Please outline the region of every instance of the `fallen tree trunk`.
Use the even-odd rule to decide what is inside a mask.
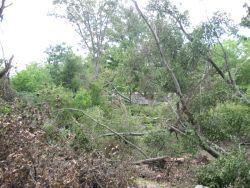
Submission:
[[[93,138],[93,140],[96,139],[103,137],[110,136],[117,136],[117,134],[119,135],[126,136],[144,136],[142,135],[148,134],[148,132],[142,133],[135,133],[132,132],[128,133],[120,133],[114,134],[116,133],[109,133],[101,135],[97,137]]]
[[[163,157],[152,158],[138,161],[129,163],[132,164],[136,165],[145,164],[151,164],[155,163],[168,162],[172,162],[183,163],[185,161],[184,158],[171,158],[168,156],[161,156]]]

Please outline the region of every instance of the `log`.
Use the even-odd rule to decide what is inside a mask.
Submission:
[[[167,162],[173,162],[182,163],[184,162],[184,158],[171,158],[168,156],[163,156],[161,157],[153,158],[142,160],[135,162],[131,162],[130,164],[138,165],[143,164],[150,164],[154,163]]]
[[[148,134],[148,132],[142,133],[136,133],[131,132],[127,133],[118,133],[116,134],[112,133],[104,134],[94,138],[92,138],[92,140],[97,139],[102,137],[111,136],[117,136],[117,134],[124,136],[145,136],[143,135]]]

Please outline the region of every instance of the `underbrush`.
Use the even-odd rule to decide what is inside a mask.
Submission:
[[[212,188],[222,188],[232,186],[243,188],[249,188],[250,186],[250,177],[249,175],[250,171],[250,167],[245,158],[244,153],[234,153],[236,154],[231,154],[227,156],[221,156],[220,158],[213,161],[209,164],[205,166],[201,166],[198,170],[197,176],[199,183],[208,186]]]
[[[129,187],[136,187],[133,177],[135,178],[133,169],[127,165],[120,162],[116,163],[110,164],[103,155],[98,152],[87,153],[83,150],[79,150],[76,152],[68,147],[62,140],[56,144],[50,144],[46,141],[45,136],[46,131],[39,129],[34,122],[30,125],[25,124],[22,118],[19,114],[22,114],[18,106],[16,105],[9,107],[14,111],[9,113],[1,113],[0,130],[0,183],[1,187]]]
[[[52,125],[43,126],[50,118],[43,113],[44,118],[41,125],[35,120],[23,115],[33,112],[34,107],[30,108],[22,108],[16,103],[8,106],[10,110],[1,112],[0,131],[0,183],[1,187],[112,187],[143,187],[138,180],[139,177],[144,179],[155,181],[156,184],[163,184],[172,187],[177,187],[181,185],[188,187],[193,187],[195,180],[191,166],[190,159],[182,164],[167,163],[158,169],[153,168],[146,166],[136,166],[129,163],[142,158],[135,153],[133,148],[116,137],[102,140],[102,146],[107,145],[101,152],[101,147],[98,151],[94,146],[88,152],[86,148],[80,146],[86,142],[83,129],[75,130],[75,132],[70,132],[73,130],[59,128]],[[44,107],[40,108],[41,112],[37,109],[37,113],[40,114],[47,109],[45,103]],[[134,137],[127,137],[130,141],[135,142]],[[68,140],[72,141],[72,147],[69,146]],[[31,120],[27,125],[27,120]]]

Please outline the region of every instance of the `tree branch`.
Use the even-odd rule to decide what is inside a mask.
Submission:
[[[129,141],[121,135],[118,133],[112,130],[112,129],[105,125],[100,122],[92,117],[88,115],[84,112],[82,110],[71,108],[64,108],[56,110],[53,113],[57,111],[59,112],[62,111],[68,110],[81,112],[82,114],[90,119],[99,125],[105,128],[111,132],[119,137],[127,143],[134,147],[135,148],[142,154],[147,158],[151,158],[149,156],[138,147]]]
[[[173,162],[182,163],[184,162],[184,158],[171,158],[168,156],[161,156],[163,157],[152,158],[144,160],[142,160],[134,162],[131,162],[129,163],[135,165],[146,164],[158,163],[163,162]]]
[[[156,32],[153,29],[146,18],[143,14],[138,6],[137,2],[135,0],[131,0],[134,4],[137,10],[137,11],[145,22],[149,28],[152,34],[157,46],[158,50],[159,51],[162,63],[167,69],[175,85],[176,91],[177,91],[177,95],[182,99],[183,97],[179,83],[176,78],[175,75],[172,70],[169,63],[168,62],[165,58],[163,54],[163,52],[160,44],[159,39]]]
[[[94,138],[92,138],[93,140],[96,139],[103,137],[110,136],[117,136],[117,134],[124,136],[142,136],[146,134],[148,134],[148,132],[142,133],[135,133],[132,132],[128,133],[119,133],[115,134],[113,133],[104,134]]]
[[[129,99],[129,98],[125,96],[117,90],[117,89],[113,84],[112,82],[108,82],[107,86],[108,85],[110,85],[114,88],[115,92],[123,98],[130,103],[132,103],[131,99]]]
[[[250,102],[243,94],[239,89],[237,86],[235,81],[233,77],[232,76],[230,69],[229,63],[228,61],[228,57],[226,52],[223,46],[219,40],[218,36],[216,35],[219,45],[220,45],[223,52],[225,61],[226,61],[226,65],[227,69],[231,84],[233,88],[242,99],[248,104],[250,104]]]

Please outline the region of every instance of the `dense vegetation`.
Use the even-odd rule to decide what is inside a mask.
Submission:
[[[173,158],[185,158],[184,164],[177,166],[164,162],[151,164],[154,168],[153,179],[169,182],[172,187],[194,187],[196,183],[212,187],[249,187],[250,183],[250,65],[250,38],[237,34],[241,27],[249,28],[249,6],[245,4],[247,12],[240,25],[235,25],[226,13],[216,12],[211,19],[193,27],[187,11],[182,12],[168,0],[151,0],[145,10],[141,11],[136,2],[132,0],[133,6],[127,8],[122,1],[114,0],[89,1],[73,0],[54,0],[53,4],[60,11],[50,14],[68,21],[75,27],[82,40],[80,45],[89,52],[86,57],[77,56],[69,45],[64,43],[48,47],[45,51],[47,58],[45,62],[30,62],[25,69],[10,78],[8,74],[11,67],[12,59],[2,61],[1,81],[0,124],[0,184],[10,187],[132,187],[140,186],[137,177],[145,177],[153,171],[137,168],[133,165],[141,160],[167,156],[169,160]]]

